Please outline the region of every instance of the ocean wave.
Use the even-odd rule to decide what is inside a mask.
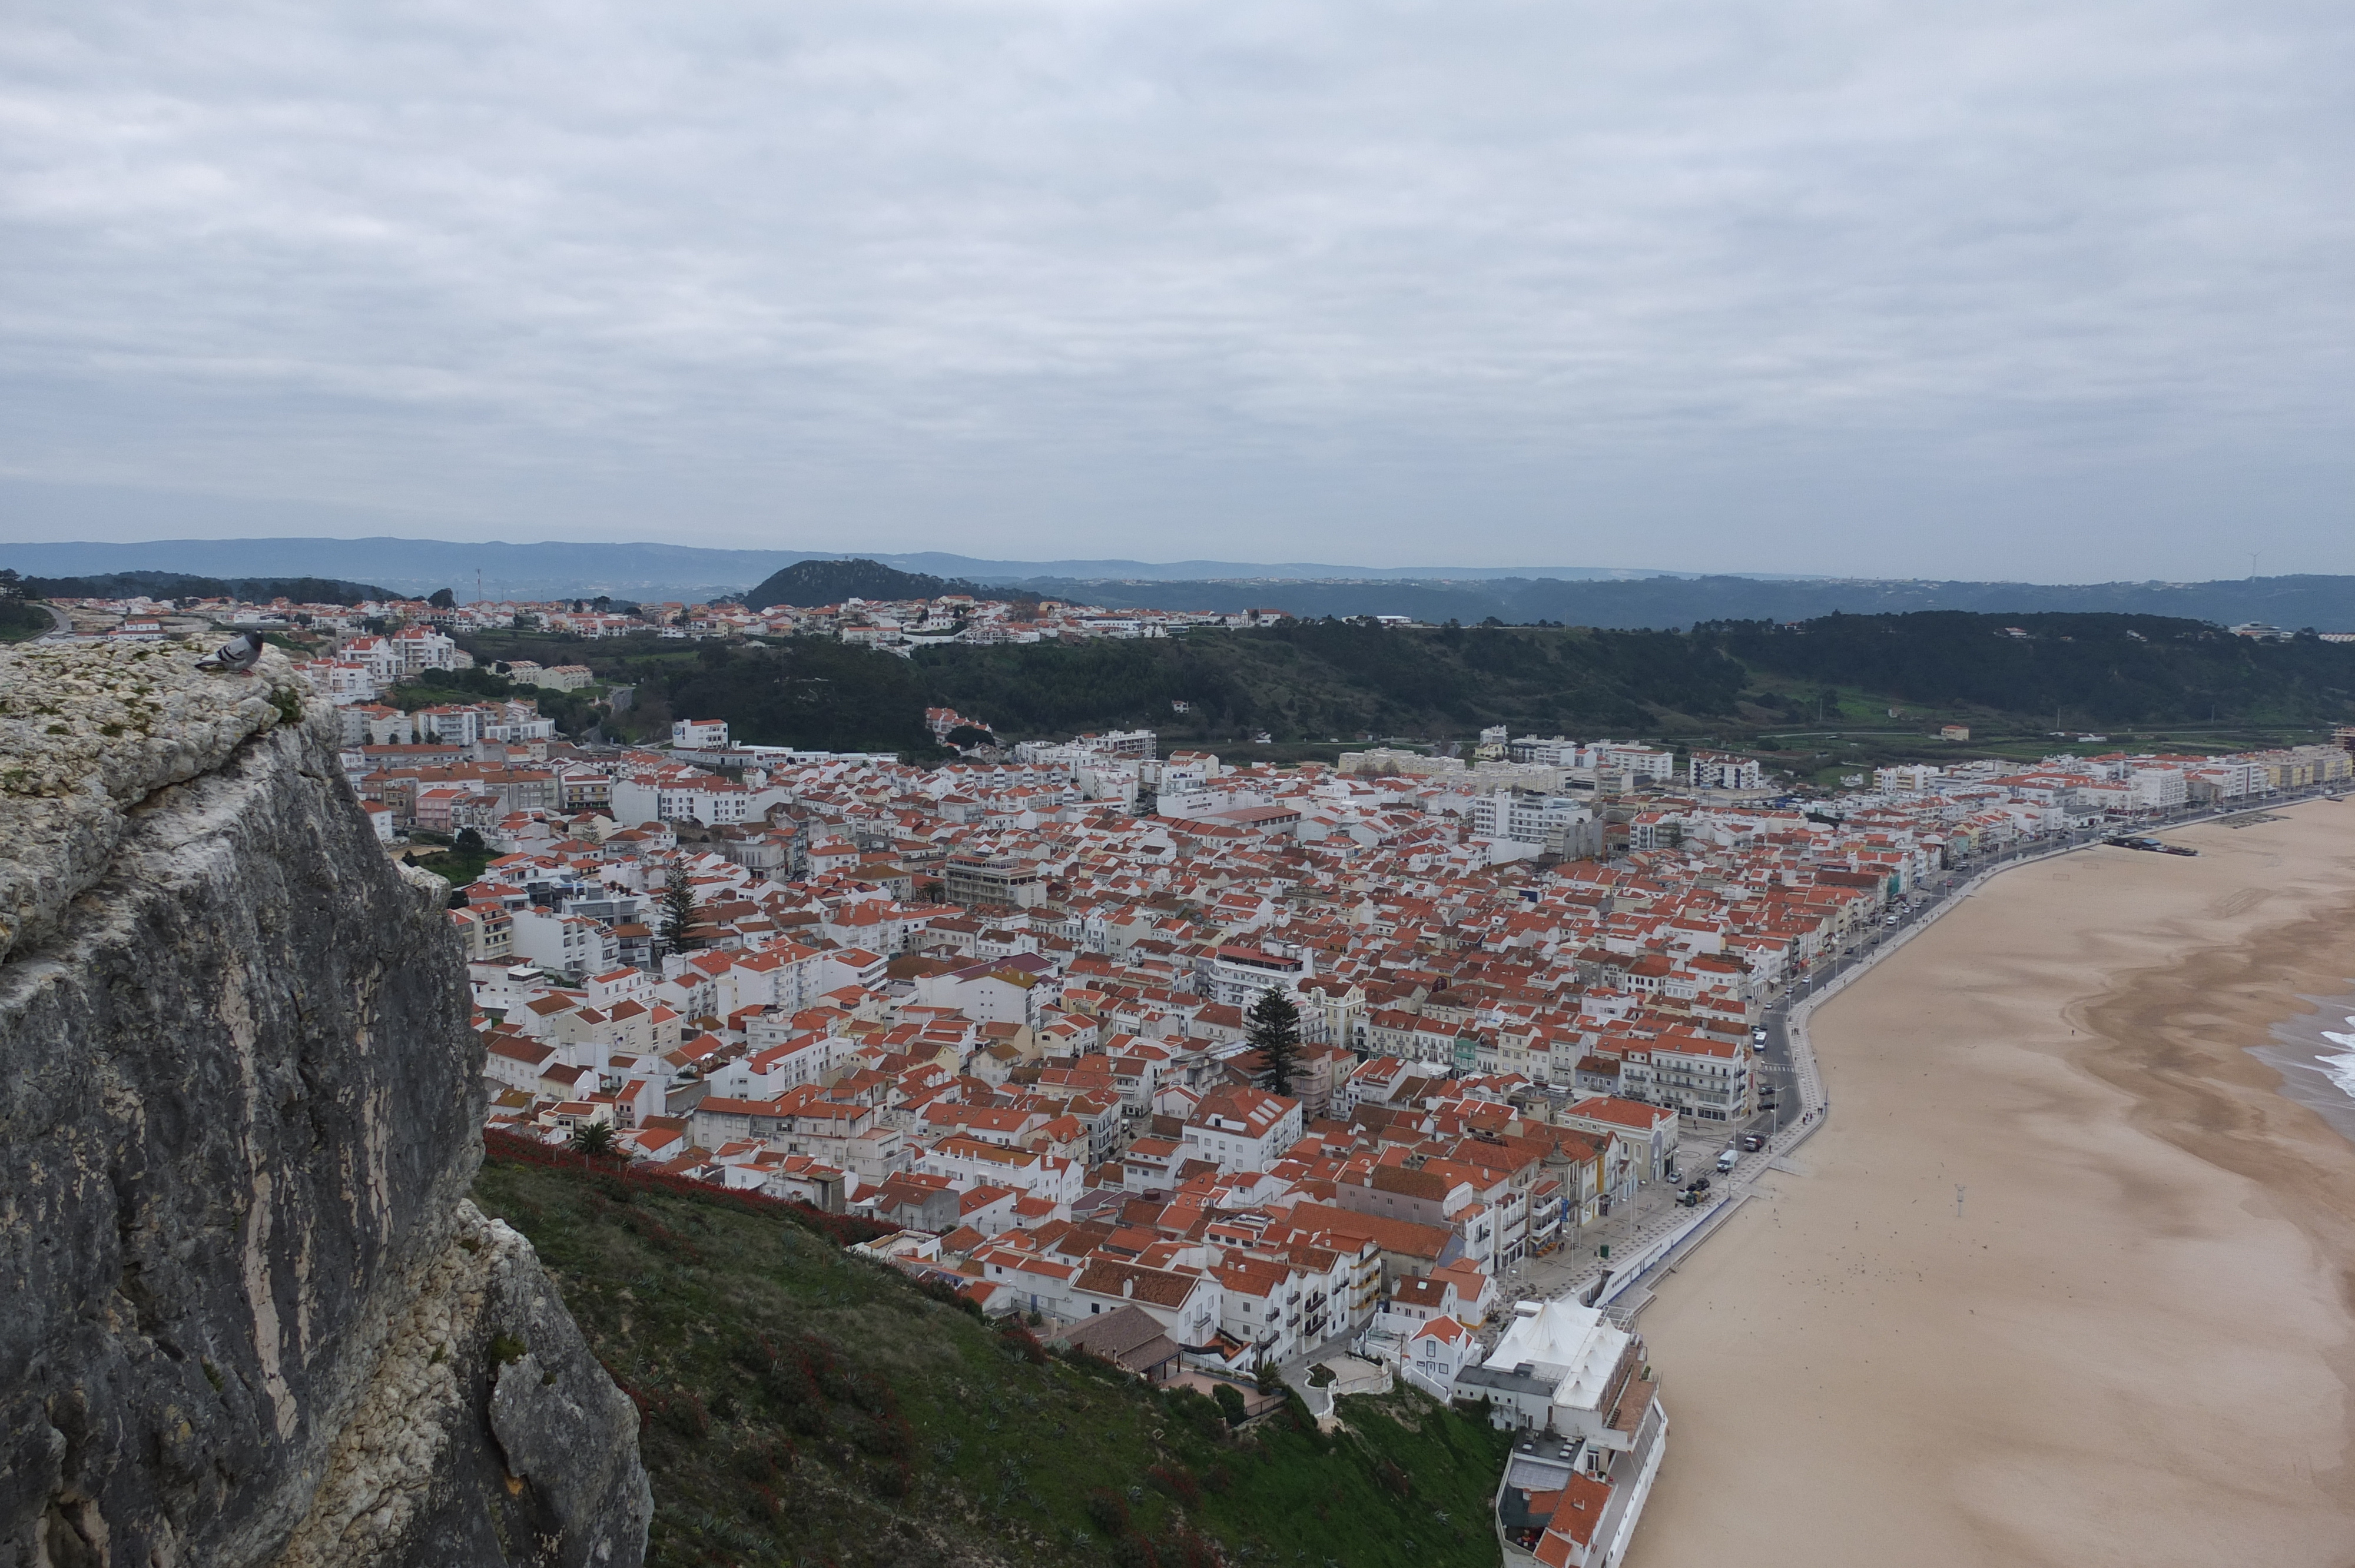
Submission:
[[[2355,1098],[2355,1034],[2320,1031],[2323,1039],[2346,1049],[2340,1054],[2323,1055],[2315,1065],[2339,1088],[2351,1098]],[[2355,1027],[2355,1016],[2350,1016],[2344,1022]]]

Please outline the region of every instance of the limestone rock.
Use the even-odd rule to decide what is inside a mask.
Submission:
[[[193,669],[197,652],[172,645],[63,645],[10,650],[0,668],[0,958],[19,941],[40,935],[69,902],[105,871],[131,810],[163,786],[182,782],[219,767],[242,742],[263,730],[304,719],[303,682],[283,654],[272,649],[247,676],[212,676]]]
[[[524,1238],[466,1204],[461,1206],[459,1233],[431,1271],[397,1330],[359,1409],[337,1440],[311,1512],[274,1568],[338,1568],[352,1562],[546,1564],[549,1568],[596,1568],[638,1562],[651,1515],[651,1493],[634,1450],[611,1442],[613,1431],[635,1431],[636,1411],[590,1352]],[[486,1423],[493,1442],[477,1440]]]
[[[294,1558],[366,1475],[385,1526],[355,1533],[337,1524],[343,1565],[640,1562],[647,1511],[634,1411],[584,1351],[526,1243],[474,1216],[464,1199],[480,1156],[481,1050],[440,883],[387,860],[335,766],[332,717],[274,652],[250,679],[196,673],[196,651],[158,646],[0,651],[0,1567],[252,1568]],[[398,1430],[383,1426],[387,1401],[408,1396],[420,1322],[447,1337],[432,1388]],[[497,1363],[503,1336],[522,1341],[545,1384],[503,1391],[523,1361]]]

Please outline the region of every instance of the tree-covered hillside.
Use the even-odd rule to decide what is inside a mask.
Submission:
[[[234,598],[250,602],[266,602],[282,597],[299,603],[355,605],[368,600],[387,600],[404,597],[373,585],[306,576],[214,577],[164,571],[130,571],[84,577],[24,577],[24,591],[33,598],[122,599],[142,596],[161,599]]]
[[[1412,1393],[1342,1402],[1348,1431],[1323,1435],[1295,1404],[1235,1432],[1201,1394],[1155,1393],[1107,1364],[1049,1353],[1029,1334],[985,1324],[948,1291],[930,1292],[755,1200],[581,1169],[549,1169],[547,1152],[501,1145],[477,1178],[475,1201],[531,1239],[592,1350],[641,1407],[643,1453],[655,1489],[652,1568],[789,1564],[848,1568],[1124,1568],[1340,1563],[1354,1568],[1485,1568],[1498,1562],[1489,1510],[1508,1438]]]
[[[468,639],[480,656],[588,663],[602,680],[637,685],[637,707],[612,721],[622,734],[663,736],[672,717],[727,718],[740,740],[816,748],[926,751],[923,708],[950,705],[1010,738],[1142,725],[1174,743],[1225,740],[1263,730],[1281,741],[1389,736],[1465,737],[1500,723],[1519,733],[1667,736],[1772,730],[1821,713],[1875,711],[1882,705],[2027,728],[2206,723],[2316,726],[2355,722],[2355,647],[2310,638],[2260,643],[2193,620],[2117,615],[1988,616],[1928,611],[1902,616],[1832,616],[1788,629],[1768,622],[1714,622],[1685,633],[1496,626],[1403,629],[1336,620],[1146,640],[922,649],[911,659],[815,637],[730,645],[635,638],[585,642],[503,631]]]
[[[756,609],[780,605],[803,607],[837,604],[854,597],[870,601],[930,599],[951,593],[981,594],[985,591],[967,582],[902,571],[868,559],[826,560],[812,559],[797,562],[774,573],[742,595],[743,602]]]
[[[2328,643],[2310,636],[2284,642],[2256,641],[2199,621],[2154,616],[2107,614],[1978,615],[1954,610],[1900,615],[1832,615],[1785,629],[1765,621],[1697,627],[1693,639],[1718,648],[1753,672],[1802,682],[1859,688],[1927,707],[1960,708],[2110,725],[2182,723],[2221,718],[2278,722],[2343,722],[2355,715],[2355,646]]]
[[[1520,733],[1645,727],[1734,712],[1744,683],[1742,669],[1708,643],[1670,633],[1497,627],[1400,629],[1348,621],[1310,621],[1245,631],[1201,631],[1163,640],[927,650],[915,656],[924,682],[946,704],[1018,735],[1137,725],[1215,736],[1263,729],[1284,738],[1402,734],[1461,735],[1502,723]]]

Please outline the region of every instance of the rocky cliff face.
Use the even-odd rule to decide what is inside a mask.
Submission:
[[[274,652],[252,677],[201,674],[189,651],[160,646],[0,652],[0,1568],[310,1568],[314,1564],[638,1564],[651,1507],[632,1407],[588,1352],[527,1244],[464,1201],[479,1156],[481,1052],[439,882],[389,863],[335,768],[332,722]]]

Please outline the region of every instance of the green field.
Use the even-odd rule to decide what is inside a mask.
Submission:
[[[1343,1402],[1344,1431],[1322,1436],[1282,1409],[1234,1435],[1208,1399],[1159,1394],[1104,1364],[1054,1356],[805,1228],[705,1196],[493,1157],[477,1179],[476,1202],[531,1238],[593,1349],[645,1411],[642,1442],[657,1503],[649,1563],[659,1565],[1117,1564],[1209,1563],[1209,1542],[1233,1563],[1411,1568],[1497,1563],[1488,1510],[1508,1440],[1486,1424],[1412,1393]]]

